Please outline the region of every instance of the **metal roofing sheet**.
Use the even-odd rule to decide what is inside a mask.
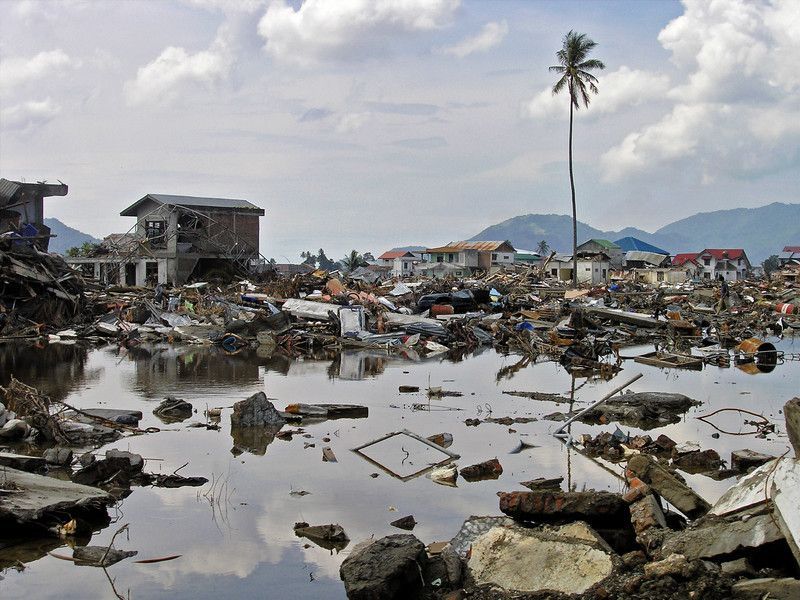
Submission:
[[[136,210],[140,204],[149,199],[167,205],[193,207],[218,208],[252,211],[264,214],[264,210],[248,201],[241,199],[187,196],[163,194],[147,194],[132,205],[120,212],[121,216],[136,216]]]
[[[626,252],[631,251],[641,251],[655,253],[665,255],[669,255],[669,252],[634,237],[628,236],[615,241],[614,243]]]

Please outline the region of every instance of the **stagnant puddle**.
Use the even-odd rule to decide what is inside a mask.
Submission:
[[[344,598],[344,589],[338,577],[339,565],[356,541],[400,532],[388,523],[409,514],[418,522],[413,534],[425,542],[451,539],[467,516],[499,514],[496,491],[522,489],[517,482],[542,477],[565,477],[564,487],[621,490],[621,467],[587,459],[549,435],[560,424],[540,418],[568,406],[507,395],[503,391],[534,391],[568,396],[574,386],[576,408],[587,405],[638,373],[644,374],[630,390],[680,392],[703,402],[674,424],[648,431],[654,438],[662,432],[678,442],[695,441],[728,459],[732,450],[747,448],[780,456],[788,448],[780,407],[799,390],[800,362],[788,361],[769,373],[752,374],[736,368],[707,367],[701,372],[661,369],[626,361],[622,372],[611,381],[576,379],[552,362],[518,367],[519,356],[504,356],[493,351],[413,362],[372,351],[351,351],[317,359],[266,358],[247,352],[232,356],[204,347],[156,346],[122,350],[113,345],[96,349],[77,345],[0,347],[0,385],[12,376],[76,407],[109,407],[141,410],[145,415],[139,427],[160,427],[159,433],[124,438],[109,446],[136,452],[147,458],[146,471],[169,474],[188,462],[180,474],[205,476],[213,481],[200,488],[169,489],[138,487],[112,510],[113,524],[92,538],[92,545],[107,545],[117,528],[129,522],[129,535],[118,537],[114,547],[137,550],[141,559],[179,554],[181,559],[155,564],[118,563],[107,570],[118,594],[133,598],[274,598]],[[56,559],[45,553],[69,554],[57,540],[40,540],[0,550],[0,595],[4,598],[110,598],[114,593],[103,570]],[[459,479],[457,488],[438,485],[424,475],[402,481],[351,450],[387,433],[406,429],[424,437],[447,431],[455,440],[448,450],[459,455],[460,467],[497,457],[505,470],[499,479],[469,483]],[[231,405],[261,390],[281,409],[292,403],[339,403],[368,405],[369,418],[331,420],[303,426],[307,435],[286,440],[267,437],[234,441],[230,429]],[[731,406],[757,412],[778,424],[779,433],[766,439],[720,432],[696,416]],[[187,427],[189,421],[165,426],[151,411],[166,395],[189,400],[198,411],[193,420],[203,421],[205,407],[224,407],[219,432]],[[438,459],[411,442],[397,440],[374,451],[373,458],[392,463],[402,475],[416,473]],[[302,521],[315,524],[340,523],[352,541],[342,551],[325,549],[293,534],[293,524]],[[734,480],[716,481],[702,475],[685,475],[688,483],[712,503]],[[712,423],[725,432],[749,432],[742,413],[722,412]],[[490,416],[538,417],[540,421],[508,425],[488,423],[467,427],[465,420]],[[425,391],[430,385],[464,395],[429,400]],[[574,425],[572,433],[614,431],[616,425]],[[799,340],[772,340],[786,354],[800,352]],[[322,447],[331,447],[338,462],[322,462]],[[509,455],[521,440],[535,446]],[[399,386],[419,386],[419,393],[399,393]]]

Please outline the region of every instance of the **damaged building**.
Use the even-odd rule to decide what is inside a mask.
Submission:
[[[44,216],[44,197],[66,196],[68,192],[68,186],[61,182],[57,183],[38,182],[28,183],[0,178],[0,235],[7,235],[13,238],[24,238],[27,245],[33,245],[44,252],[48,250],[49,242],[51,235],[50,228],[43,224]],[[23,243],[21,239],[15,243]]]
[[[248,201],[239,199],[151,194],[147,194],[120,212],[121,216],[136,217],[136,223],[126,234],[111,234],[90,257],[69,257],[68,262],[83,271],[84,276],[108,284],[135,285],[141,286],[163,283],[179,285],[193,279],[244,274],[259,268],[264,262],[259,252],[259,219],[266,214],[264,210]]]

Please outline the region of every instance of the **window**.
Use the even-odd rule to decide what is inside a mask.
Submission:
[[[586,267],[585,270],[585,271],[590,272],[591,270],[591,268],[590,267]]]
[[[436,262],[438,263],[442,263],[443,261],[443,256],[441,255],[436,255]]]
[[[510,258],[510,256],[508,255],[503,255],[503,259],[505,260],[509,260]]]
[[[558,270],[557,268],[553,268],[551,271],[551,275],[556,276],[558,275]]]
[[[711,259],[707,257],[703,259],[704,263],[704,265],[709,266],[711,262]]]
[[[448,262],[452,263],[453,261],[454,263],[454,254],[450,253],[449,255],[448,253]]]
[[[152,282],[153,284],[158,283],[158,263],[155,261],[146,261],[145,266],[145,280],[148,285]]]
[[[704,272],[704,278],[706,279],[710,279],[710,273],[706,272]]]
[[[145,221],[145,234],[147,239],[150,240],[152,246],[164,246],[166,243],[165,235],[166,227],[166,221]]]
[[[492,253],[491,258],[492,261],[497,261],[497,259],[498,255],[496,253]]]
[[[657,281],[664,281],[664,272],[660,271],[658,271],[656,275],[657,275]]]

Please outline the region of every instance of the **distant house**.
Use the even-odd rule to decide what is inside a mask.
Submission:
[[[439,279],[447,277],[461,278],[470,276],[472,272],[471,268],[462,264],[446,262],[424,262],[418,268],[418,272],[425,276]]]
[[[517,250],[515,254],[515,263],[526,265],[533,265],[541,263],[543,259],[541,255],[534,251],[521,250]]]
[[[129,233],[116,236],[131,249],[113,249],[97,256],[76,258],[69,258],[67,262],[79,267],[89,276],[106,283],[121,283],[125,285],[153,285],[157,283],[183,284],[190,278],[201,278],[218,273],[240,273],[249,271],[260,260],[259,247],[259,218],[265,214],[264,210],[245,200],[224,198],[147,194],[125,209],[119,214],[136,218],[136,223]]]
[[[577,246],[576,252],[579,257],[585,257],[587,258],[598,257],[603,254],[608,260],[612,269],[617,269],[622,268],[624,259],[624,254],[620,246],[608,240],[602,239],[591,239]]]
[[[777,256],[781,267],[793,264],[800,264],[800,246],[785,246],[782,252]]]
[[[512,244],[507,241],[479,241],[469,242],[465,241],[453,242],[437,248],[429,248],[425,250],[424,256],[429,262],[438,263],[451,263],[474,270],[489,270],[514,263],[516,251]]]
[[[596,285],[606,282],[611,270],[610,259],[603,253],[598,253],[591,256],[578,257],[577,266],[577,280],[579,284],[589,284]],[[566,282],[572,281],[573,261],[572,255],[556,254],[547,266],[547,271],[550,276]]]
[[[385,267],[390,267],[390,274],[395,277],[414,276],[415,272],[415,265],[419,263],[419,258],[413,253],[409,251],[399,250],[391,250],[380,255],[377,260],[378,264]]]
[[[669,255],[646,251],[630,250],[625,253],[624,258],[624,267],[627,269],[639,269],[651,267],[664,267],[672,265]]]
[[[58,184],[42,182],[29,183],[9,180],[0,177],[0,234],[13,232],[13,237],[21,237],[44,252],[48,250],[50,235],[50,228],[44,225],[44,197],[66,196],[68,192],[68,186],[60,182]]]
[[[712,280],[721,277],[727,281],[731,281],[744,278],[751,269],[751,264],[743,249],[706,249],[697,253],[687,253],[677,254],[672,260],[673,266],[682,267],[688,264],[688,269],[692,269],[691,264],[696,265],[696,276],[703,279]]]
[[[647,252],[669,256],[670,253],[653,245],[631,236],[629,236],[617,240],[614,242],[622,251],[626,253],[630,251],[638,251]]]

